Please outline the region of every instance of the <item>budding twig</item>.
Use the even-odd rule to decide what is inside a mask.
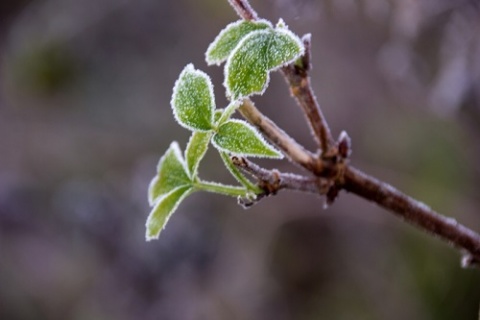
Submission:
[[[303,40],[305,48],[305,53],[301,64],[291,64],[281,69],[290,88],[290,92],[302,109],[306,117],[312,133],[320,147],[323,155],[327,155],[334,143],[332,135],[327,122],[321,110],[312,88],[308,72],[310,68],[310,51],[311,47],[310,42],[310,36],[303,36]]]
[[[250,99],[244,99],[243,103],[238,109],[242,116],[252,124],[257,127],[262,134],[281,150],[288,159],[295,164],[299,165],[309,171],[315,170],[316,162],[315,156],[306,150],[292,138],[276,125],[275,123],[265,116],[258,110]]]
[[[338,144],[335,144],[327,122],[314,95],[308,74],[310,67],[310,36],[304,36],[303,40],[306,50],[305,56],[295,63],[282,68],[283,73],[293,95],[304,112],[314,136],[322,150],[321,157],[317,158],[297,143],[282,130],[258,111],[250,100],[246,99],[239,110],[244,117],[255,126],[293,162],[310,171],[315,179],[321,183],[315,193],[322,194],[327,193],[327,200],[333,201],[341,189],[351,192],[388,210],[405,221],[432,235],[436,236],[464,252],[465,256],[462,261],[462,266],[480,266],[480,235],[450,218],[441,215],[434,211],[426,205],[408,196],[391,186],[372,177],[349,165],[347,160],[350,154],[350,139],[346,136],[341,137]],[[280,173],[263,169],[245,160],[234,164],[265,182],[276,191],[283,185]],[[247,0],[228,0],[241,17],[248,20],[257,20],[257,14],[250,6]],[[294,179],[295,183],[291,182],[292,189],[311,192],[315,189],[303,190],[296,183],[302,181]],[[309,183],[302,184],[309,179],[303,176],[304,181],[299,185],[312,187]]]

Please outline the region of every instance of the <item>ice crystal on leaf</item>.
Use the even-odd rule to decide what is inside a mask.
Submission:
[[[226,60],[230,54],[242,39],[244,37],[253,31],[272,28],[271,23],[265,20],[254,21],[240,20],[226,26],[209,46],[206,53],[206,62],[210,65],[216,64],[218,65]]]
[[[242,156],[262,157],[275,158],[283,158],[282,154],[269,145],[257,131],[250,125],[244,121],[238,120],[229,120],[219,127],[217,133],[212,137],[212,142],[216,148],[222,151]]]
[[[160,159],[157,168],[157,174],[150,183],[148,193],[148,197],[150,205],[153,206],[160,197],[179,187],[191,185],[191,180],[189,176],[177,142],[172,142],[169,148],[166,152]]]
[[[186,165],[190,176],[193,180],[197,175],[198,167],[200,162],[203,158],[208,148],[212,134],[212,132],[202,132],[198,131],[192,133],[185,152]]]
[[[268,85],[269,77],[269,72],[279,68],[292,62],[301,56],[304,52],[304,48],[300,39],[285,27],[272,30],[261,30],[252,32],[243,38],[228,58],[225,68],[225,80],[224,84],[227,90],[227,96],[234,100],[254,94],[262,94]]]
[[[208,75],[199,70],[195,70],[193,65],[189,64],[184,68],[174,86],[171,103],[174,115],[176,119],[181,125],[190,130],[199,131],[208,131],[213,128],[215,104],[213,90],[213,86]]]
[[[170,192],[160,198],[156,203],[154,207],[150,213],[146,223],[146,240],[149,241],[154,239],[158,239],[160,232],[164,229],[166,224],[171,216],[175,211],[184,198],[190,194],[193,190],[191,186],[182,186],[174,189]]]

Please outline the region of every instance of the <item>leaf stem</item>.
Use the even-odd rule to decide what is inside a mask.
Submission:
[[[262,189],[257,186],[247,179],[232,162],[229,155],[225,152],[220,152],[220,155],[225,165],[235,179],[241,184],[248,190],[253,193],[258,194],[262,192]]]
[[[229,119],[239,106],[239,102],[237,101],[233,101],[235,102],[231,102],[223,111],[219,119],[217,120],[216,125],[219,126],[226,122]]]
[[[199,181],[194,183],[194,188],[198,190],[204,191],[221,194],[234,197],[247,197],[250,192],[246,189],[244,187],[240,187],[220,184],[219,183],[203,181]]]
[[[239,109],[239,111],[245,119],[255,126],[263,135],[281,150],[284,154],[292,163],[297,164],[306,169],[315,172],[320,170],[317,167],[317,162],[314,155],[306,150],[292,138],[289,136],[271,120],[264,115],[258,110],[250,99],[244,99],[242,104]]]

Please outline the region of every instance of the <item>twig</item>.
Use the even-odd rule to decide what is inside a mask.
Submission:
[[[348,191],[373,202],[391,211],[404,220],[450,243],[455,247],[466,251],[471,257],[469,265],[473,265],[476,262],[480,261],[480,235],[457,222],[455,219],[446,217],[439,214],[426,205],[402,193],[393,187],[372,177],[367,175],[359,170],[352,167],[347,167],[344,176],[345,182],[343,188]],[[464,265],[467,265],[464,258]]]
[[[322,149],[322,156],[318,159],[289,137],[286,133],[258,111],[250,100],[246,99],[239,110],[245,118],[253,124],[271,141],[278,146],[291,161],[298,164],[313,173],[319,181],[327,180],[328,189],[327,198],[334,199],[339,190],[343,189],[375,203],[387,209],[405,221],[428,233],[438,237],[466,253],[462,261],[462,266],[480,266],[480,235],[472,230],[460,224],[456,220],[440,215],[426,205],[402,193],[393,187],[366,174],[348,164],[348,157],[350,153],[350,140],[347,136],[339,138],[338,146],[333,140],[332,135],[311,87],[308,71],[310,67],[310,39],[307,35],[303,40],[307,51],[301,61],[282,68],[284,74],[293,95],[304,112],[311,128]],[[251,20],[256,19],[257,15],[249,5],[247,0],[240,1],[228,0],[243,19]],[[260,168],[249,162],[237,164],[244,170],[270,183],[269,179],[274,178],[274,172]],[[324,194],[325,190],[321,187],[317,193]]]
[[[305,192],[319,195],[323,195],[327,193],[330,187],[331,183],[328,179],[326,179],[315,177],[308,177],[290,173],[282,173],[275,169],[273,170],[268,170],[259,166],[245,158],[235,156],[231,158],[233,164],[247,173],[258,179],[260,186],[266,193],[266,195],[275,194],[282,189]]]
[[[309,58],[311,54],[310,35],[307,35],[302,38],[305,46],[305,54],[301,64],[291,64],[281,69],[290,88],[290,92],[302,109],[308,121],[311,131],[322,151],[322,155],[327,155],[334,144],[332,135],[326,120],[321,110],[317,100],[313,92],[308,71],[310,68],[310,63]]]
[[[247,0],[228,0],[229,2],[236,11],[238,15],[242,18],[246,20],[254,20],[258,19],[258,16],[254,9],[252,8]]]
[[[327,123],[311,87],[308,72],[310,68],[311,44],[311,36],[308,34],[302,38],[305,48],[305,53],[301,60],[301,65],[293,64],[286,66],[281,69],[290,87],[291,93],[303,110],[306,116],[313,135],[317,141],[322,151],[322,155],[327,155],[333,145],[334,141]],[[258,20],[258,15],[250,5],[247,0],[228,0],[239,16],[246,20]]]
[[[320,171],[317,167],[317,162],[313,154],[310,153],[289,136],[272,121],[265,116],[258,110],[250,99],[244,99],[242,104],[238,109],[242,116],[259,129],[261,133],[265,136],[285,154],[290,161],[301,166],[309,171]]]

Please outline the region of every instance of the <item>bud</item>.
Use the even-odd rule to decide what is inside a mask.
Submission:
[[[338,148],[338,152],[341,157],[345,159],[349,158],[351,154],[351,140],[346,131],[342,131],[339,136],[337,144]]]

